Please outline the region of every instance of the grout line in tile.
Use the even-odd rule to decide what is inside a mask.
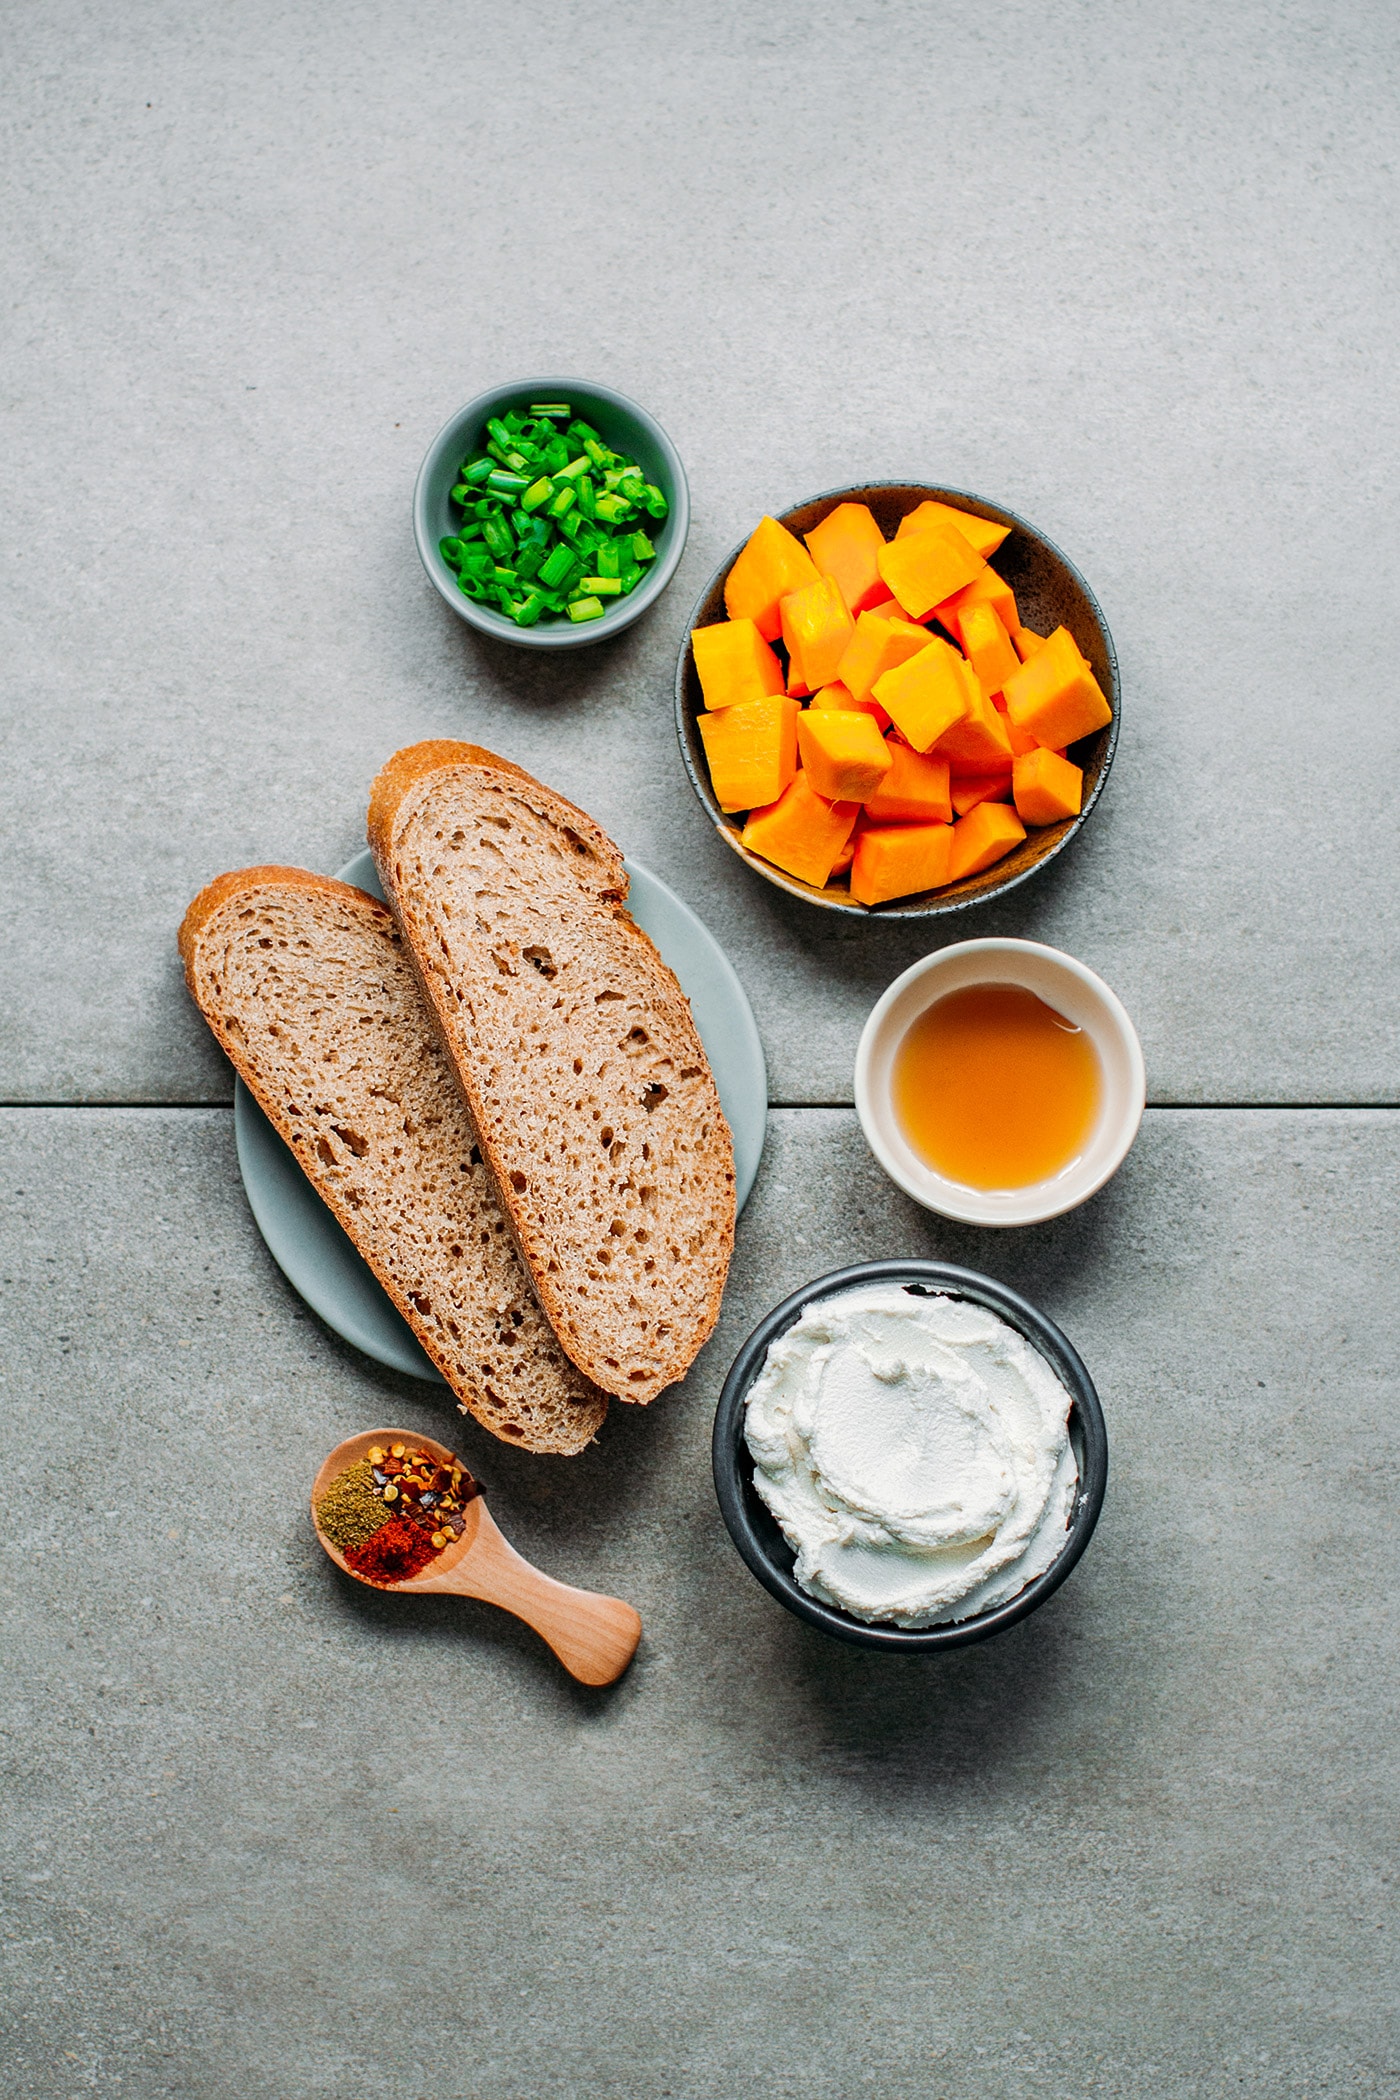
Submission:
[[[1241,1113],[1292,1112],[1304,1113],[1373,1111],[1400,1112],[1400,1102],[1356,1100],[1340,1101],[1308,1100],[1161,1102],[1148,1100],[1147,1109],[1152,1112],[1220,1112]],[[232,1100],[185,1101],[141,1100],[92,1101],[72,1098],[0,1100],[0,1110],[88,1110],[93,1112],[143,1110],[160,1111],[177,1110],[233,1112]],[[770,1100],[768,1109],[788,1112],[805,1110],[853,1112],[855,1104],[849,1100]]]
[[[203,1101],[166,1101],[157,1099],[98,1101],[69,1098],[0,1100],[0,1110],[38,1109],[51,1110],[64,1109],[100,1111],[109,1110],[217,1110],[231,1113],[234,1105],[231,1099]]]
[[[1149,1100],[1146,1104],[1148,1112],[1305,1112],[1400,1111],[1400,1102],[1359,1100],[1329,1101],[1314,1100],[1163,1102]],[[770,1101],[769,1109],[854,1110],[854,1103],[850,1101]]]

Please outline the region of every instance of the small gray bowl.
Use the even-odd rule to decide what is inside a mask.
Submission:
[[[633,400],[609,388],[579,379],[552,376],[514,381],[478,395],[448,420],[431,443],[419,472],[414,495],[414,533],[427,576],[453,611],[481,632],[521,648],[553,650],[587,646],[610,637],[631,625],[656,601],[673,576],[685,546],[689,524],[689,492],[681,458],[662,426]],[[463,458],[480,444],[489,417],[536,400],[566,401],[615,449],[635,459],[666,497],[670,507],[664,523],[652,534],[657,556],[633,592],[609,605],[602,618],[576,625],[566,619],[523,629],[499,611],[466,597],[439,551],[440,539],[451,535],[460,520],[450,499]]]
[[[1073,748],[1072,757],[1084,770],[1083,803],[1078,816],[1031,830],[1023,842],[990,868],[939,889],[867,907],[852,899],[845,883],[816,888],[749,851],[742,843],[743,816],[723,813],[714,795],[697,722],[704,701],[694,664],[691,631],[725,619],[724,586],[744,543],[734,547],[710,579],[692,609],[677,665],[674,708],[682,757],[695,792],[727,845],[763,880],[823,909],[866,918],[928,918],[977,906],[1016,887],[1047,865],[1078,836],[1102,794],[1118,742],[1122,701],[1116,654],[1109,629],[1092,591],[1068,558],[1038,529],[1004,507],[968,492],[919,482],[873,482],[827,491],[775,516],[800,539],[842,502],[867,503],[888,539],[908,510],[931,498],[1009,527],[1009,536],[992,557],[992,565],[1012,587],[1025,622],[1039,634],[1065,624],[1087,658],[1113,710],[1111,723]]]
[[[1101,1407],[1087,1368],[1060,1329],[1019,1295],[989,1277],[937,1261],[912,1259],[861,1264],[822,1276],[782,1302],[758,1326],[738,1354],[721,1393],[712,1438],[713,1475],[721,1513],[738,1552],[760,1583],[788,1610],[829,1635],[851,1644],[909,1654],[956,1648],[989,1638],[1031,1614],[1065,1580],[1087,1547],[1099,1517],[1107,1480],[1107,1438]],[[743,1434],[748,1393],[764,1364],[770,1344],[794,1324],[809,1303],[877,1281],[897,1284],[923,1295],[945,1294],[980,1304],[1007,1322],[1046,1360],[1070,1394],[1069,1434],[1079,1467],[1079,1481],[1064,1544],[1054,1563],[1005,1604],[964,1620],[915,1630],[868,1623],[814,1598],[794,1580],[794,1554],[754,1485],[752,1460]]]

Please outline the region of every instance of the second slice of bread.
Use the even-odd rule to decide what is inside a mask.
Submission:
[[[358,888],[293,868],[259,867],[221,876],[194,899],[180,929],[179,944],[191,993],[242,1079],[466,1409],[502,1439],[538,1452],[575,1453],[592,1441],[608,1403],[559,1348],[522,1265],[465,1107],[390,911]]]
[[[537,1291],[564,1348],[590,1378],[625,1400],[645,1402],[684,1373],[717,1319],[733,1239],[736,1182],[730,1134],[688,1004],[673,973],[624,907],[629,882],[618,849],[594,821],[516,766],[470,744],[442,741],[410,747],[392,758],[373,784],[368,831],[374,858],[435,1010]]]

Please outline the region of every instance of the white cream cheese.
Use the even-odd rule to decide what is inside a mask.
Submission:
[[[858,1618],[914,1628],[964,1619],[1009,1600],[1053,1563],[1063,1545],[1079,1473],[1066,1428],[1071,1398],[1044,1358],[998,1316],[966,1299],[912,1294],[900,1285],[876,1283],[815,1302],[770,1348],[747,1402],[745,1431],[757,1488],[796,1554],[795,1578],[810,1594]]]

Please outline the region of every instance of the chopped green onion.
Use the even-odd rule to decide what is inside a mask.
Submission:
[[[558,588],[575,569],[575,559],[572,551],[566,543],[562,543],[554,548],[538,573],[540,581],[552,588]]]
[[[530,627],[545,618],[584,623],[602,617],[608,605],[634,589],[657,552],[651,539],[637,528],[641,516],[659,519],[669,514],[665,495],[635,460],[611,450],[599,432],[561,401],[522,405],[490,419],[476,448],[461,464],[450,494],[462,523],[439,541],[439,555],[466,597],[496,605],[517,624]]]

